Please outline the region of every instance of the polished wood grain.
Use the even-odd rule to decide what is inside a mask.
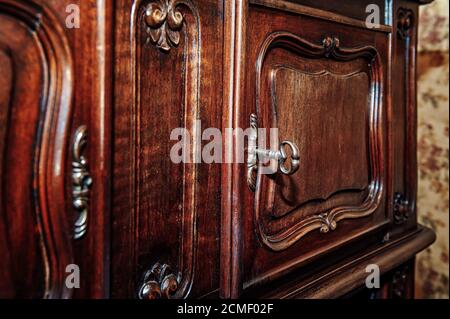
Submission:
[[[397,4],[385,8],[392,13],[386,16],[386,28],[365,31],[362,23],[358,23],[358,17],[353,15],[353,20],[343,19],[327,12],[339,9],[331,2],[315,3],[312,9],[299,1],[234,1],[228,8],[232,17],[228,19],[232,37],[225,40],[232,42],[228,49],[231,56],[230,77],[223,87],[234,88],[225,98],[235,98],[233,106],[226,114],[227,123],[236,127],[245,127],[249,114],[256,113],[253,101],[257,101],[256,106],[271,104],[274,96],[269,86],[265,86],[263,90],[265,98],[260,101],[254,97],[255,85],[254,74],[258,74],[254,67],[258,62],[270,65],[270,58],[257,59],[256,55],[263,46],[263,40],[272,32],[281,30],[301,36],[310,42],[319,45],[327,34],[327,30],[346,47],[360,48],[366,45],[373,46],[376,50],[383,76],[380,83],[380,93],[383,97],[381,113],[376,113],[379,117],[374,123],[382,132],[377,138],[377,142],[385,141],[377,147],[384,161],[382,165],[384,195],[375,218],[360,220],[360,232],[350,225],[359,222],[351,220],[342,222],[337,231],[326,235],[318,235],[310,234],[301,240],[302,244],[286,249],[289,245],[279,246],[287,250],[280,253],[270,253],[262,246],[267,245],[267,236],[254,237],[255,230],[261,227],[254,217],[254,195],[246,189],[240,176],[245,176],[240,165],[223,166],[225,193],[222,197],[223,202],[223,228],[222,263],[234,260],[233,266],[235,271],[230,273],[228,266],[223,270],[222,289],[224,296],[240,296],[244,290],[260,289],[262,285],[283,277],[297,269],[308,269],[308,263],[330,254],[333,244],[329,246],[325,243],[353,243],[347,246],[335,245],[343,252],[349,253],[356,250],[358,239],[367,240],[365,233],[372,233],[372,240],[388,238],[391,233],[389,224],[393,223],[394,196],[393,185],[396,174],[393,164],[396,133],[392,130],[393,118],[405,113],[394,114],[392,101],[389,95],[397,88],[389,86],[393,83],[391,66],[392,64],[390,42],[395,29],[389,26],[397,24],[397,18],[393,21],[394,11]],[[295,106],[296,93],[291,93],[290,100],[282,94],[287,108],[293,108],[286,113],[287,125],[282,130],[288,131],[289,136],[283,135],[282,139],[301,139],[289,123],[301,114]],[[260,206],[268,210],[267,215],[271,217],[270,221],[279,225],[272,230],[285,230],[289,222],[282,219],[293,212],[285,206],[283,211],[273,213],[275,204],[266,201]],[[303,69],[305,65],[319,73],[325,61],[318,60],[309,62],[303,59],[298,63]],[[279,64],[290,63],[295,59],[295,49],[289,48],[284,55],[279,53]],[[274,176],[272,180],[282,185],[293,185],[280,182],[297,178]],[[291,203],[296,199],[300,204],[308,198],[295,197],[296,191],[286,186],[294,195],[290,198]],[[323,83],[316,85],[316,91],[320,91],[319,87],[324,87],[324,95],[330,94],[327,86]],[[378,159],[370,155],[370,147],[365,156],[372,163]],[[240,24],[242,16],[249,21],[248,28]],[[280,85],[278,91],[289,92],[289,86]],[[336,138],[344,138],[345,134],[343,130],[338,130]],[[340,71],[346,70],[342,62],[338,67]],[[241,71],[239,76],[232,76],[236,69]],[[408,6],[417,8],[417,4],[409,2]],[[330,185],[336,180],[328,175]],[[409,130],[408,136],[414,137],[414,132]],[[274,50],[283,51],[280,44]],[[336,168],[339,162],[328,165]],[[303,178],[299,174],[297,186]],[[263,117],[263,123],[272,123]],[[296,121],[297,126],[302,127],[302,122]],[[342,16],[352,16],[349,11]],[[242,68],[246,68],[246,72],[242,76]],[[361,138],[365,132],[360,128]],[[327,181],[323,176],[320,182]],[[226,197],[231,190],[232,196]],[[237,34],[233,34],[234,30],[239,30]],[[311,67],[315,63],[318,69]],[[296,81],[283,79],[291,83]],[[244,86],[246,93],[241,93]],[[316,103],[322,105],[322,101]]]
[[[321,46],[314,45],[294,34],[275,32],[265,40],[257,59],[256,96],[256,109],[261,118],[261,126],[280,128],[280,140],[291,140],[300,147],[300,171],[292,176],[280,176],[260,175],[255,198],[256,221],[261,241],[273,250],[284,250],[312,230],[319,228],[323,234],[336,229],[338,220],[361,217],[372,214],[379,207],[383,192],[383,153],[384,133],[377,123],[384,122],[382,102],[379,98],[383,84],[377,49],[367,46],[354,50],[341,48],[337,38],[325,38]],[[291,78],[278,78],[285,70],[290,70]],[[333,64],[333,60],[337,62],[358,60],[357,63]],[[320,64],[307,58],[326,58]],[[279,219],[273,222],[265,222],[265,216]],[[286,49],[292,50],[295,54],[287,54]],[[282,188],[287,188],[291,198],[286,193]],[[367,63],[374,65],[367,70]],[[288,90],[285,83],[292,83]],[[337,139],[336,132],[342,132]],[[323,92],[317,87],[325,87]],[[294,79],[291,72],[296,72]],[[302,173],[309,172],[309,177]]]
[[[0,296],[10,298],[29,298],[104,297],[108,295],[109,269],[108,261],[109,205],[110,129],[110,78],[108,69],[112,67],[108,52],[111,41],[107,38],[112,31],[107,16],[112,8],[112,2],[107,0],[89,3],[85,1],[5,1],[0,1],[0,53],[2,80],[0,94],[1,107],[0,118],[2,124],[0,133],[2,153],[1,162],[1,243],[0,252],[5,258],[1,273],[5,275],[0,291]],[[87,160],[89,173],[94,181],[90,198],[87,230],[82,239],[74,241],[73,232],[77,213],[72,204],[72,144],[75,130],[82,125],[86,126],[88,134],[88,146],[83,151],[83,157]],[[70,29],[66,27],[67,5],[80,5],[82,29]],[[67,266],[74,263],[80,267],[80,289],[68,289],[65,284]]]
[[[413,295],[414,255],[436,240],[432,231],[417,224],[415,208],[417,181],[416,162],[416,48],[419,6],[430,0],[225,0],[0,0],[0,256],[0,298],[338,298],[342,297],[409,298]],[[279,141],[292,140],[300,149],[300,170],[291,176],[258,174],[254,193],[247,185],[247,163],[205,163],[196,155],[210,140],[200,138],[205,128],[248,128],[251,114],[256,114],[258,127],[279,129]],[[169,155],[177,140],[170,139],[173,128],[187,128],[191,136],[188,163],[173,163]],[[384,287],[375,293],[362,290],[367,263],[380,264]],[[248,147],[246,138],[223,136],[222,158]],[[366,27],[367,4],[378,4],[382,17],[379,29]],[[80,267],[80,288],[70,290],[65,283],[69,263]],[[80,28],[67,27],[68,5],[79,6]]]
[[[385,21],[381,20],[378,30],[385,32],[391,31],[390,22],[384,12],[389,10],[389,6],[385,6],[384,1],[380,0],[367,3],[363,1],[356,3],[350,0],[340,1],[338,5],[329,2],[309,0],[289,0],[285,1],[273,0],[250,0],[249,3],[260,6],[270,8],[282,10],[282,11],[308,15],[309,16],[331,21],[342,24],[349,25],[359,28],[367,28],[365,21],[367,16],[366,8],[368,4],[377,5],[380,9],[380,15]]]
[[[160,297],[183,298],[190,296],[199,296],[208,293],[218,285],[218,265],[215,261],[218,256],[218,240],[220,204],[220,171],[218,165],[196,164],[195,152],[203,146],[196,139],[191,142],[189,153],[192,163],[172,163],[169,152],[176,141],[171,141],[171,131],[175,128],[187,128],[192,137],[201,132],[201,127],[220,127],[220,82],[211,80],[221,77],[221,64],[213,63],[221,58],[222,46],[220,41],[222,24],[214,17],[221,14],[221,5],[215,1],[137,1],[131,5],[128,1],[118,1],[116,14],[118,29],[116,36],[116,91],[114,107],[115,113],[122,115],[115,118],[114,159],[114,190],[113,231],[116,235],[113,241],[114,250],[112,254],[112,281],[113,297],[130,297],[151,298]],[[167,19],[155,22],[151,16],[159,10],[168,14]],[[180,16],[179,25],[173,26],[170,16]],[[169,291],[163,287],[165,282],[171,282]],[[203,279],[194,282],[195,277]]]
[[[72,109],[73,75],[73,65],[67,39],[55,16],[46,8],[30,2],[1,0],[0,4],[1,26],[0,40],[2,52],[0,56],[6,67],[5,86],[2,87],[1,101],[2,117],[2,172],[1,207],[3,230],[2,234],[10,262],[6,272],[11,275],[10,280],[13,287],[0,292],[1,297],[44,297],[53,298],[70,296],[70,292],[64,285],[65,266],[73,262],[72,247],[70,241],[70,216],[60,214],[68,209],[65,187],[66,171],[66,158]]]
[[[247,49],[248,64],[246,84],[246,104],[241,112],[248,113],[256,112],[261,119],[262,127],[280,127],[280,140],[288,139],[296,142],[300,150],[300,166],[304,169],[289,177],[260,176],[255,194],[245,193],[244,224],[235,227],[244,227],[244,270],[247,275],[243,285],[249,287],[271,274],[280,276],[313,259],[325,254],[347,242],[352,242],[368,232],[381,231],[389,222],[385,209],[386,201],[385,184],[389,183],[386,171],[388,157],[386,152],[388,100],[383,98],[387,71],[388,33],[361,30],[303,15],[301,19],[270,8],[250,6],[249,12],[250,20],[254,25],[258,20],[261,26],[253,31]],[[276,89],[272,83],[275,70],[280,67],[286,67],[308,74],[327,72],[340,75],[363,74],[357,85],[335,87],[330,83],[316,81],[314,92],[321,98],[306,95],[305,100],[300,100],[301,91],[295,87],[295,80],[290,80],[290,88]],[[279,210],[283,196],[275,185],[284,183],[288,185],[298,201]],[[356,187],[356,193],[335,183],[345,183],[339,173],[342,169],[351,180],[349,187]],[[351,115],[339,120],[334,112],[341,102],[342,108],[351,109]],[[345,156],[352,156],[352,162],[357,166],[358,174],[351,173]],[[342,145],[341,150],[334,154],[326,147],[331,144]],[[327,161],[328,151],[335,156],[332,161]],[[314,171],[312,180],[302,176]],[[358,99],[354,92],[358,87],[361,95]],[[303,79],[302,87],[309,86]],[[255,226],[258,237],[253,236]],[[277,31],[283,25],[284,32]],[[347,133],[351,125],[352,135]],[[347,101],[351,93],[353,100]],[[335,35],[327,38],[326,33]],[[330,167],[329,172],[322,167]]]
[[[335,74],[328,71],[310,72],[301,71],[285,66],[280,66],[273,70],[273,107],[272,116],[275,122],[275,126],[280,129],[280,140],[290,139],[299,146],[302,160],[300,164],[299,173],[291,178],[285,176],[279,176],[274,185],[276,194],[273,204],[265,204],[264,207],[273,207],[272,214],[277,217],[282,217],[310,203],[326,202],[337,193],[356,192],[364,191],[369,185],[369,163],[367,153],[368,144],[366,140],[368,111],[367,107],[369,80],[367,74],[363,72],[357,72],[346,74]],[[321,85],[325,86],[329,93],[319,92],[315,89]],[[337,140],[335,134],[337,130],[342,131],[344,135]],[[291,117],[293,106],[299,115]],[[285,83],[293,83],[287,91]],[[337,166],[337,177],[333,176]],[[324,142],[317,144],[317,139]],[[305,211],[302,216],[309,216]],[[318,211],[317,206],[313,211]],[[321,114],[327,114],[326,118]]]
[[[381,294],[380,299],[393,297],[392,281],[395,273],[403,274],[405,263],[409,265],[408,271],[413,270],[409,257],[415,254],[428,246],[435,241],[436,237],[432,230],[420,226],[417,230],[402,235],[387,242],[376,245],[367,250],[364,249],[350,259],[334,264],[330,267],[317,267],[313,276],[297,273],[278,283],[274,286],[269,286],[265,289],[259,289],[259,291],[252,291],[251,295],[260,298],[289,299],[295,298],[302,299],[322,299],[339,298],[352,291],[357,291],[359,287],[364,287],[367,276],[366,267],[371,264],[375,264],[379,266],[381,272],[387,276],[381,280],[386,282],[387,286],[377,290]],[[406,295],[396,297],[407,298],[412,298],[413,287],[408,285],[404,287],[407,291]],[[414,276],[408,275],[406,280],[410,281]]]
[[[72,129],[73,135],[77,128],[83,125],[87,125],[87,146],[84,153],[89,165],[89,172],[93,182],[90,189],[89,214],[89,219],[87,231],[83,238],[73,242],[75,258],[75,262],[80,268],[80,289],[74,289],[74,298],[105,298],[110,296],[110,235],[111,223],[110,219],[112,174],[111,173],[113,151],[112,146],[112,76],[113,64],[112,60],[113,38],[113,1],[107,0],[83,1],[59,1],[55,1],[63,7],[57,11],[61,16],[61,23],[65,23],[66,16],[65,7],[69,4],[78,4],[80,9],[80,29],[67,29],[75,59],[76,68],[75,99],[75,109]]]

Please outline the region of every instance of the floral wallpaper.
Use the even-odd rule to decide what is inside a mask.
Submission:
[[[433,245],[416,257],[416,298],[449,298],[449,90],[449,33],[449,20],[448,16],[449,0],[436,0],[432,4],[421,7],[420,12],[418,55],[418,149],[419,176],[417,210],[419,222],[433,229],[437,235],[437,240]]]

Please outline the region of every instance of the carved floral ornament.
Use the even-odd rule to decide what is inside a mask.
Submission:
[[[145,273],[143,282],[139,290],[138,295],[139,299],[171,299],[177,291],[180,283],[180,278],[173,273],[171,268],[169,265],[165,264],[156,263],[152,268]]]
[[[403,39],[405,39],[409,37],[410,36],[410,32],[413,25],[414,14],[412,10],[403,8],[400,8],[398,12],[397,21],[397,32],[399,36]]]
[[[324,55],[328,58],[335,50],[339,49],[340,45],[340,41],[338,38],[326,36],[323,40],[323,46],[325,50],[326,51]]]
[[[151,42],[157,46],[160,49],[166,52],[169,52],[171,48],[179,45],[180,39],[180,31],[183,27],[184,19],[183,15],[179,9],[177,9],[179,2],[178,0],[158,0],[158,1],[150,3],[146,6],[144,20],[147,27],[147,32],[149,36],[147,42]]]
[[[391,290],[392,298],[401,299],[405,299],[407,296],[408,285],[409,273],[409,268],[408,266],[404,266],[404,267],[396,271],[393,276],[391,284]]]
[[[406,223],[409,217],[409,202],[405,197],[404,195],[400,193],[396,193],[394,197],[394,220],[395,224],[401,224]]]

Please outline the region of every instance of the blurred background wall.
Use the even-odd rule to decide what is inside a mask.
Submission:
[[[431,5],[423,6],[420,13],[418,56],[418,159],[419,169],[418,199],[417,206],[419,222],[433,229],[437,235],[437,242],[417,256],[416,269],[416,298],[449,298],[449,292],[449,92],[449,51],[449,0],[436,0]]]

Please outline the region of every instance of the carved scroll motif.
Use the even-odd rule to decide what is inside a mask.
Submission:
[[[83,125],[77,129],[74,139],[73,146],[72,178],[73,182],[73,206],[77,212],[76,220],[74,226],[74,239],[80,239],[86,232],[88,223],[89,195],[92,183],[92,179],[88,170],[87,160],[82,154],[83,151],[87,143],[87,128]]]
[[[178,47],[180,40],[180,31],[183,27],[184,19],[183,14],[176,8],[180,1],[174,0],[162,0],[148,4],[145,11],[145,16],[144,20],[147,26],[147,32],[149,36],[147,42],[151,41],[153,43],[160,49],[166,52],[170,51],[174,47]]]

